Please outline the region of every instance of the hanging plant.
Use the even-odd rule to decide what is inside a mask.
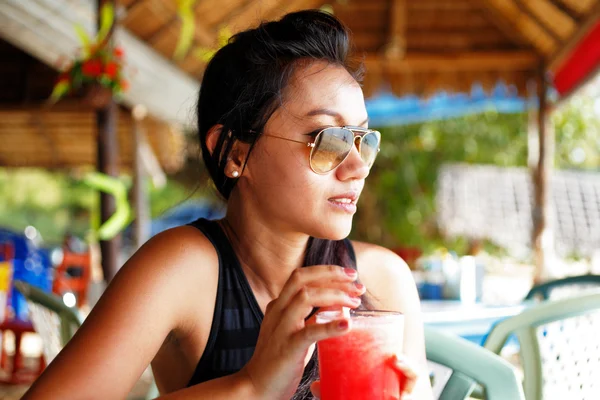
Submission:
[[[114,22],[114,10],[111,4],[105,3],[101,8],[100,29],[93,42],[82,26],[76,24],[75,29],[82,45],[80,51],[81,55],[63,70],[55,84],[49,100],[53,104],[70,93],[82,93],[85,100],[88,104],[95,108],[103,107],[111,100],[112,96],[120,94],[128,89],[128,83],[124,78],[123,70],[124,66],[124,52],[120,47],[112,48],[108,40],[110,31]]]
[[[230,30],[227,26],[223,26],[225,27],[220,28],[218,34],[218,44],[216,48],[199,47],[194,52],[196,57],[197,57],[205,63],[208,63],[220,48],[221,48],[227,44],[232,35]]]
[[[197,0],[178,0],[178,15],[181,21],[181,28],[176,47],[173,56],[175,60],[180,61],[186,56],[193,43],[195,28],[195,21],[193,8]]]

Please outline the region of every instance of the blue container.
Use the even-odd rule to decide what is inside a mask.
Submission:
[[[13,261],[13,280],[22,280],[47,292],[51,292],[53,276],[53,271],[49,253],[46,249],[39,248],[30,240],[25,237],[24,235],[0,228],[0,242],[7,242],[12,243],[15,253]],[[26,321],[28,320],[28,312],[26,299],[17,291],[12,286],[9,294],[10,302],[9,307],[13,309],[15,319]]]

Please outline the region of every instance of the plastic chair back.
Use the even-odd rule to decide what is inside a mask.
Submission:
[[[527,400],[555,399],[586,400],[599,398],[600,386],[600,294],[589,294],[566,299],[546,302],[535,305],[516,316],[500,322],[492,329],[485,342],[484,347],[499,354],[510,335],[516,335],[520,345],[520,355],[524,373],[524,389]]]
[[[17,290],[27,299],[31,320],[35,330],[42,338],[46,363],[48,365],[73,336],[75,332],[81,325],[83,321],[82,317],[76,309],[68,307],[63,303],[61,298],[53,294],[45,292],[36,287],[21,281],[15,281],[14,285]],[[145,397],[147,400],[159,397],[159,392],[153,379]]]
[[[600,275],[588,275],[574,276],[556,280],[553,280],[533,287],[527,295],[525,300],[533,300],[537,298],[544,300],[557,300],[585,294],[590,294],[596,292],[600,292]]]
[[[53,294],[45,292],[39,288],[22,281],[15,281],[14,286],[27,300],[30,318],[35,330],[42,338],[46,363],[49,364],[65,345],[72,337],[77,329],[81,326],[83,319],[77,310],[66,306],[61,299]]]
[[[425,335],[427,359],[437,364],[450,368],[452,372],[439,397],[440,400],[460,400],[467,399],[477,384],[483,386],[487,400],[524,400],[522,387],[514,367],[502,358],[486,349],[459,337],[446,334],[427,326],[425,326]]]

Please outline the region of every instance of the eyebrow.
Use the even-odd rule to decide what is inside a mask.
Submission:
[[[344,120],[342,116],[338,113],[332,110],[324,108],[318,108],[320,109],[315,109],[310,111],[305,115],[308,116],[326,115],[334,117],[339,124],[343,125]],[[364,125],[368,123],[369,121],[369,117],[362,122],[358,125]]]

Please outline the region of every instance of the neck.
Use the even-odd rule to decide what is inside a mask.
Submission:
[[[302,267],[304,259],[309,236],[303,233],[286,231],[277,228],[276,224],[264,220],[253,210],[248,210],[240,201],[236,200],[237,196],[233,194],[229,201],[227,214],[221,222],[222,226],[228,237],[251,285],[258,295],[264,294],[271,299],[277,298],[285,284],[295,269]]]

